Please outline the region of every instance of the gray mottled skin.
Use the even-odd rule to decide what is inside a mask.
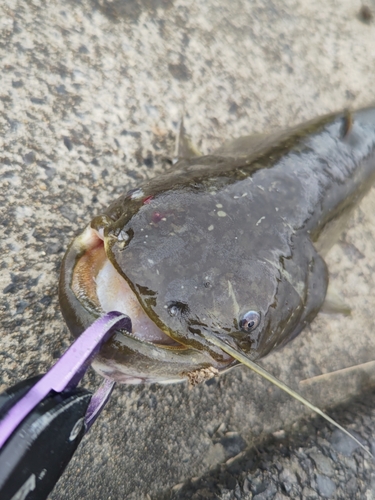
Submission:
[[[102,351],[102,359],[114,359],[139,373],[146,381],[156,374],[174,378],[184,372],[208,366],[211,358],[222,368],[229,366],[223,352],[206,341],[204,331],[213,332],[254,359],[260,358],[294,338],[316,315],[324,302],[328,281],[326,264],[321,256],[334,242],[352,209],[367,191],[375,176],[375,108],[367,108],[353,114],[343,113],[329,115],[278,134],[242,138],[223,146],[213,155],[179,161],[172,171],[147,182],[115,201],[102,217],[94,219],[91,227],[103,227],[108,257],[133,289],[146,312],[162,330],[187,348],[178,352],[165,350],[120,334]],[[69,287],[69,274],[77,256],[69,251],[63,264],[60,294],[63,313],[72,331],[78,334],[93,318],[74,297]],[[259,311],[261,318],[259,326],[249,334],[241,331],[238,320],[249,310]],[[175,317],[169,314],[170,305],[176,305],[180,312]]]

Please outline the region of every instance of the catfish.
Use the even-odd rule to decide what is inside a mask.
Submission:
[[[128,190],[93,220],[71,244],[63,260],[59,289],[60,303],[64,318],[73,335],[77,336],[103,313],[114,310],[127,314],[132,322],[132,331],[118,331],[102,349],[93,365],[100,374],[121,383],[172,383],[188,379],[193,385],[241,364],[246,365],[318,413],[348,434],[345,430],[317,408],[258,365],[256,361],[289,343],[314,319],[325,303],[329,278],[324,256],[342,233],[353,210],[375,181],[375,106],[353,112],[333,113],[283,131],[244,137],[227,142],[211,155],[200,155],[192,146],[182,127],[178,142],[178,159],[170,170],[142,183],[135,189]]]

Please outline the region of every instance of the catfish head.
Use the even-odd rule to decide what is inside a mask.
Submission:
[[[93,219],[89,227],[73,242],[64,259],[60,285],[60,300],[64,316],[72,332],[77,335],[104,312],[115,310],[126,314],[132,319],[132,332],[121,332],[106,344],[94,366],[103,374],[121,382],[134,383],[146,381],[171,382],[187,378],[200,380],[203,372],[209,377],[239,363],[236,359],[211,341],[213,337],[256,360],[287,341],[297,329],[304,311],[307,292],[307,273],[288,264],[292,254],[290,236],[280,235],[269,219],[266,224],[256,224],[259,218],[259,199],[248,199],[239,203],[237,193],[239,187],[236,182],[185,182],[175,187],[168,187],[172,173],[157,180],[157,186],[150,183],[121,197],[102,215]],[[304,268],[309,267],[304,253]]]

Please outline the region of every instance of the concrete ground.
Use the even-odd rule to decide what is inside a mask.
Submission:
[[[125,189],[165,168],[164,157],[172,153],[178,118],[184,113],[186,127],[201,150],[207,154],[228,138],[291,125],[337,109],[358,107],[374,102],[375,60],[375,23],[370,16],[359,15],[361,4],[350,0],[305,2],[301,0],[230,0],[90,0],[64,2],[20,1],[4,0],[0,7],[0,121],[1,299],[0,390],[48,368],[72,342],[58,307],[57,284],[62,255],[73,237],[95,215]],[[118,387],[104,413],[83,442],[50,499],[144,499],[165,497],[172,487],[203,475],[240,452],[259,443],[278,430],[288,434],[291,424],[310,413],[244,368],[191,390],[186,386]],[[326,409],[371,388],[375,379],[374,344],[375,197],[373,189],[354,215],[347,232],[328,258],[332,279],[354,311],[350,318],[320,315],[313,325],[281,352],[269,356],[262,365]],[[341,475],[350,468],[338,450],[338,465],[322,473],[313,458],[311,470],[310,494],[281,488],[288,478],[278,474],[276,490],[268,498],[323,496],[344,499],[339,489],[332,490],[326,476],[335,484],[346,484]],[[219,490],[214,477],[200,498],[262,498],[257,470],[268,470],[266,465],[249,469],[249,473]],[[375,416],[371,406],[357,405],[352,425],[343,419],[346,426],[370,438]],[[350,498],[375,498],[371,472],[358,474]],[[357,449],[350,457],[361,471],[374,468]],[[96,386],[100,380],[92,371],[87,377],[86,386]],[[277,446],[271,462],[283,464],[283,454]],[[316,436],[315,453],[329,453]],[[328,444],[333,430],[325,429]],[[270,454],[264,451],[264,465]],[[366,393],[366,403],[374,400]]]

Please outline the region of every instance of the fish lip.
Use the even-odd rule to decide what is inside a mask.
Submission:
[[[78,299],[71,289],[71,285],[74,269],[78,260],[82,255],[84,250],[80,242],[77,241],[88,228],[86,228],[82,234],[73,239],[64,256],[61,267],[58,291],[60,307],[62,314],[67,325],[74,337],[78,337],[88,326],[90,326],[97,317],[86,309]]]

